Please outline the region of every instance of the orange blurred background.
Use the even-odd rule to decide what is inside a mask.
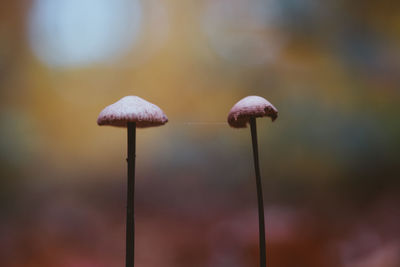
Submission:
[[[146,0],[6,0],[0,2],[0,219],[0,266],[9,267],[107,267],[124,265],[126,185],[126,130],[110,127],[97,127],[96,122],[99,111],[126,95],[137,95],[161,107],[170,119],[165,126],[137,131],[136,186],[136,265],[146,267],[226,267],[258,266],[258,236],[256,192],[249,129],[231,129],[225,121],[230,108],[243,97],[249,95],[262,95],[279,109],[279,118],[273,124],[267,119],[257,120],[266,217],[268,260],[270,266],[345,267],[400,267],[400,188],[399,177],[400,123],[400,5],[394,1],[234,0]]]

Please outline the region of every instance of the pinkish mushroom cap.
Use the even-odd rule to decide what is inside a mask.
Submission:
[[[245,128],[251,117],[271,117],[272,121],[276,119],[278,115],[278,111],[270,102],[263,98],[258,96],[247,96],[235,104],[230,111],[228,117],[228,122],[231,127],[236,128]]]
[[[97,120],[98,125],[108,125],[120,127],[127,127],[127,122],[136,122],[136,127],[143,128],[163,125],[168,121],[167,117],[161,109],[157,106],[139,97],[135,96],[126,96],[121,99],[113,104],[109,105],[101,111]]]

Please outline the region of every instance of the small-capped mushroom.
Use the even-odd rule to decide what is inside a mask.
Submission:
[[[273,122],[278,116],[278,110],[268,101],[264,98],[257,96],[247,96],[235,104],[230,111],[228,115],[228,122],[231,127],[236,128],[246,128],[247,123],[249,122],[250,118],[265,117],[271,117]]]
[[[242,99],[233,106],[228,115],[228,122],[231,127],[236,128],[245,128],[248,122],[250,124],[252,141],[254,164],[256,178],[256,182],[258,206],[259,232],[259,255],[260,267],[267,267],[266,248],[265,229],[263,197],[259,161],[257,137],[256,122],[256,117],[271,117],[273,122],[278,116],[278,111],[270,102],[263,98],[258,96],[249,96]]]

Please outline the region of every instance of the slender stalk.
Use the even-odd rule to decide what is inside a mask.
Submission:
[[[134,267],[135,230],[134,205],[135,178],[135,166],[136,134],[136,122],[128,122],[128,138],[128,156],[127,160],[128,166],[128,174],[127,207],[126,230],[126,267]]]
[[[261,179],[260,172],[259,163],[258,150],[257,137],[256,122],[256,118],[250,118],[250,122],[252,141],[253,151],[254,163],[256,178],[257,192],[258,206],[259,228],[259,249],[260,263],[260,267],[266,267],[266,244],[265,233],[264,212],[263,199]]]

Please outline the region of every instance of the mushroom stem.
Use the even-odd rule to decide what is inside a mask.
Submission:
[[[258,150],[257,137],[256,122],[256,118],[252,117],[249,122],[250,122],[252,141],[253,151],[254,163],[256,178],[257,193],[258,205],[259,231],[259,249],[260,263],[260,267],[266,267],[266,246],[265,233],[264,212],[263,199],[261,179],[260,173],[259,162]]]
[[[136,122],[127,122],[128,136],[128,156],[127,160],[128,166],[128,173],[127,207],[126,230],[126,267],[134,267],[134,253],[135,243],[134,245],[135,237],[135,231],[134,208],[134,202],[135,180],[135,163],[136,137]]]

